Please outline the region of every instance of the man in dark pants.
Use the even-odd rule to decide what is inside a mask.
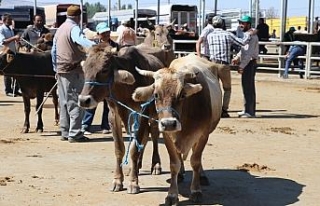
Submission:
[[[231,48],[231,44],[235,44],[239,46],[243,46],[249,42],[251,34],[254,34],[250,32],[245,34],[243,39],[239,38],[232,33],[227,31],[223,30],[223,20],[220,16],[216,16],[212,18],[212,23],[214,30],[207,35],[207,39],[209,50],[210,60],[215,63],[222,65],[218,67],[218,78],[221,80],[224,93],[223,94],[223,100],[221,117],[226,118],[230,117],[228,110],[231,97],[231,76],[229,62],[230,64]]]
[[[13,30],[12,28],[13,20],[11,15],[7,13],[6,13],[2,15],[2,20],[3,24],[0,27],[0,45],[9,47],[9,48],[12,52],[16,53],[16,47],[15,43],[19,41],[20,37],[19,35],[15,35]],[[18,92],[19,88],[17,84],[14,87],[12,83],[14,82],[12,77],[8,76],[4,76],[4,80],[5,90],[6,95],[12,97],[16,95],[21,96],[22,95]]]
[[[269,41],[269,26],[265,23],[263,18],[259,18],[259,24],[258,24],[256,29],[258,30],[258,35],[257,33],[259,40],[260,41],[265,41],[263,42]],[[260,45],[259,48],[259,52],[263,52],[261,53],[266,54],[268,50],[266,49],[265,45]]]
[[[258,37],[255,35],[253,35],[250,40],[248,45],[242,47],[240,51],[232,61],[233,64],[239,64],[238,73],[242,74],[242,86],[244,97],[244,110],[238,113],[238,117],[247,117],[245,118],[255,117],[256,107],[256,97],[255,84],[256,62],[257,57],[258,59],[259,50]],[[244,32],[248,32],[251,28],[251,17],[244,15],[239,21],[240,27]]]

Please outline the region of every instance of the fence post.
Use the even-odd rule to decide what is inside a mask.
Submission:
[[[310,71],[312,62],[311,61],[312,51],[312,47],[311,42],[307,42],[306,58],[305,73],[305,77],[303,78],[307,79],[310,78]]]

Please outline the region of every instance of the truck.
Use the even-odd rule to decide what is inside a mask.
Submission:
[[[53,28],[57,28],[66,20],[67,8],[72,5],[74,5],[76,4],[53,4],[55,5],[50,5],[44,6],[44,10],[46,15],[46,25]],[[85,6],[83,6],[82,9],[82,18],[83,24],[87,24],[88,23],[87,10]],[[77,5],[77,6],[81,6],[79,5]]]

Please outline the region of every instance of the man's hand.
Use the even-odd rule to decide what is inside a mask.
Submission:
[[[243,74],[243,71],[244,69],[240,67],[238,67],[238,72],[239,74]]]
[[[251,36],[253,35],[256,35],[258,32],[258,30],[256,29],[251,29],[250,28],[249,33]]]
[[[232,65],[238,65],[239,63],[239,58],[236,58],[232,59]]]
[[[20,35],[16,35],[12,38],[16,41],[19,41],[20,39]]]

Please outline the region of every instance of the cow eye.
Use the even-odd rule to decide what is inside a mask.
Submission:
[[[178,99],[182,100],[186,98],[186,95],[183,91],[180,95],[180,98]]]

